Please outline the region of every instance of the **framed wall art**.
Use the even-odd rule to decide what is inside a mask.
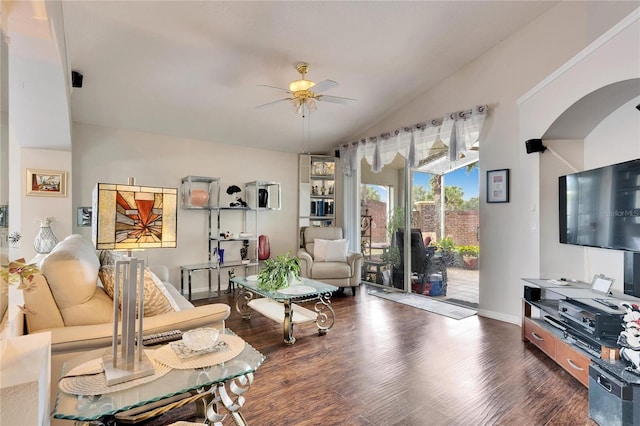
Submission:
[[[67,189],[67,172],[65,171],[26,169],[26,195],[45,196],[62,197],[66,197]]]
[[[499,169],[497,170],[493,170],[487,171],[487,195],[486,193],[487,203],[505,203],[509,202],[509,169]]]
[[[92,207],[77,207],[77,227],[91,227],[92,215]]]
[[[0,205],[0,228],[7,228],[8,226],[8,205]]]

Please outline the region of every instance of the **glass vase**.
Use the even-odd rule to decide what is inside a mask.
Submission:
[[[44,254],[51,252],[58,241],[49,225],[41,225],[38,233],[34,240],[34,248],[37,253]]]

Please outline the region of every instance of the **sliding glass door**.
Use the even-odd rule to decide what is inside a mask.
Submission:
[[[407,210],[406,206],[407,182],[407,171],[404,158],[398,155],[393,162],[387,165],[378,173],[373,173],[367,162],[362,159],[361,168],[361,245],[364,256],[362,278],[364,282],[397,290],[407,291],[410,280],[405,271],[407,265],[404,238],[404,231],[407,227]]]

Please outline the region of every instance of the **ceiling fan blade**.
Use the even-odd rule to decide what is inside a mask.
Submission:
[[[285,99],[281,99],[264,104],[260,105],[255,107],[255,109],[262,109],[278,103],[291,100],[291,98],[283,98]]]
[[[291,92],[287,89],[277,87],[268,85],[256,85],[259,87],[265,87],[274,89],[286,92],[286,93],[290,93]]]
[[[356,99],[341,97],[322,95],[318,96],[318,101],[328,102],[340,104],[349,104],[353,103],[357,101]]]
[[[320,93],[338,86],[338,83],[332,80],[324,80],[314,85],[311,89],[314,93]]]

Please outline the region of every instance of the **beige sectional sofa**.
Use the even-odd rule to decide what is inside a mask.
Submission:
[[[62,366],[65,361],[86,351],[110,346],[112,341],[113,323],[113,302],[99,281],[100,264],[99,257],[90,240],[80,235],[71,235],[59,243],[52,251],[38,262],[42,274],[36,275],[30,291],[24,291],[26,334],[51,331],[52,371],[52,395],[56,394],[55,384],[60,376]],[[230,313],[229,305],[220,303],[194,307],[168,281],[167,268],[156,268],[156,276],[149,271],[145,271],[145,283],[150,277],[159,288],[155,301],[162,299],[170,306],[163,310],[168,312],[152,316],[145,315],[143,324],[145,334],[177,329],[186,330],[203,326],[221,328]],[[164,290],[157,282],[164,284]]]

